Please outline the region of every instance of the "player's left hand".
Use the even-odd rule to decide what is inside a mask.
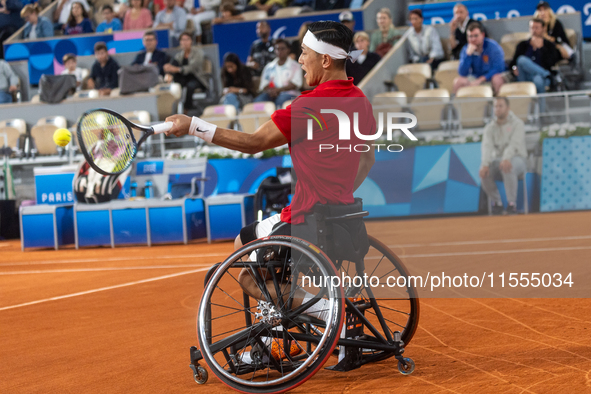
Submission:
[[[179,137],[188,134],[192,119],[192,117],[185,115],[181,114],[178,114],[167,117],[165,120],[167,122],[173,122],[173,126],[171,130],[167,131],[165,134],[168,136],[173,135]]]

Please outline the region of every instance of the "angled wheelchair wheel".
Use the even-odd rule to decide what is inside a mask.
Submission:
[[[400,338],[406,346],[410,343],[418,326],[420,307],[416,289],[404,280],[397,278],[410,276],[407,269],[397,256],[384,243],[369,235],[370,248],[364,260],[364,272],[358,274],[356,264],[346,261],[336,261],[339,268],[339,276],[345,275],[350,277],[367,275],[368,286],[353,286],[345,291],[345,296],[361,305],[365,304],[364,314],[367,319],[388,342],[392,342],[396,337],[395,331],[400,332]],[[367,348],[363,350],[364,354],[371,357],[371,361],[377,361],[394,356],[394,353]],[[376,336],[371,333],[369,329],[364,328],[365,339],[376,340]],[[390,287],[387,283],[399,283],[405,285]],[[375,276],[373,283],[369,280]]]
[[[342,287],[321,286],[320,279],[337,275],[334,265],[317,247],[297,238],[284,236],[272,236],[251,242],[235,252],[219,266],[207,283],[201,300],[197,323],[197,330],[201,352],[212,372],[224,383],[234,389],[250,393],[275,393],[289,390],[303,383],[322,367],[331,355],[339,338],[343,322],[344,304]],[[260,299],[249,296],[243,290],[240,284],[245,278],[255,285]],[[319,310],[317,314],[308,314],[307,309],[314,306]]]

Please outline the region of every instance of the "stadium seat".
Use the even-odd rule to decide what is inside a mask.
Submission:
[[[487,85],[481,85],[479,86],[468,86],[460,88],[456,94],[455,98],[457,101],[454,106],[458,112],[459,120],[463,128],[467,128],[482,127],[491,115],[491,105],[493,94],[492,88]]]
[[[9,119],[0,122],[0,134],[6,134],[6,140],[4,140],[4,136],[0,136],[0,145],[10,147],[13,151],[18,153],[17,150],[17,144],[20,136],[26,134],[26,122],[22,119]],[[23,146],[18,148],[22,150]]]
[[[150,125],[151,121],[151,117],[149,112],[144,110],[137,110],[135,111],[131,111],[122,113],[123,116],[132,122],[141,125]],[[143,132],[139,130],[133,129],[133,134],[137,142],[143,136]]]
[[[514,55],[517,45],[522,41],[529,39],[532,35],[528,32],[516,32],[503,35],[501,38],[500,44],[503,49],[505,56],[505,61],[511,61]]]
[[[399,91],[394,92],[388,92],[376,94],[372,100],[372,104],[374,116],[376,120],[376,125],[378,125],[379,119],[379,113],[392,112],[405,112],[407,105],[407,98],[406,93]],[[384,120],[385,125],[386,120]]]
[[[230,128],[232,122],[236,120],[236,108],[232,105],[213,105],[205,108],[203,113],[200,118],[217,126],[223,128]]]
[[[535,120],[536,114],[536,101],[537,91],[535,85],[531,82],[514,82],[512,83],[507,83],[502,85],[498,95],[510,98],[510,107],[514,114],[524,121],[526,122]]]
[[[267,11],[257,10],[255,11],[249,11],[239,14],[243,17],[244,21],[252,21],[266,19],[267,17]]]
[[[444,51],[444,59],[446,59],[447,60],[451,58],[451,48],[449,38],[442,38],[444,37],[440,38],[440,39],[443,51]]]
[[[99,90],[95,89],[90,89],[92,90],[84,90],[78,91],[71,97],[74,99],[87,99],[96,98],[100,97]]]
[[[292,104],[293,100],[287,100],[289,101],[285,101],[282,106],[282,109],[286,109],[288,106]]]
[[[269,120],[271,115],[276,109],[274,102],[257,102],[255,103],[250,103],[245,105],[240,116],[238,117],[238,121],[241,127],[241,130],[246,133],[253,133],[264,123]]]
[[[41,95],[37,94],[33,96],[30,101],[32,103],[38,103],[42,102],[40,100],[40,96]]]
[[[110,97],[119,97],[120,95],[120,88],[115,88],[113,89],[112,89],[110,93]]]
[[[156,85],[149,91],[157,94],[157,98],[158,116],[161,121],[172,114],[177,112],[177,106],[182,96],[182,86],[177,83],[164,83]]]
[[[406,93],[407,97],[413,97],[417,91],[425,88],[426,83],[431,77],[431,68],[429,64],[423,63],[419,63],[415,64],[407,64],[399,67],[397,73],[394,77],[394,84],[397,86],[398,90]]]
[[[570,28],[565,28],[565,33],[569,41],[569,44],[573,50],[574,49],[577,47],[577,34],[575,30]]]
[[[458,72],[459,64],[459,60],[453,60],[451,61],[445,61],[440,63],[435,73],[434,78],[437,83],[439,88],[447,89],[450,94],[453,90],[453,82],[455,78],[459,76]]]
[[[58,153],[58,149],[53,140],[53,133],[59,128],[67,128],[67,119],[63,116],[52,116],[39,119],[36,124],[36,125],[31,128],[30,134],[34,142],[34,153],[41,155],[52,155]]]
[[[447,113],[449,110],[450,93],[445,89],[440,88],[438,89],[425,89],[417,91],[411,104],[411,109],[417,118],[417,128],[422,131],[429,130],[437,130],[446,128],[444,124],[444,119],[450,118]]]
[[[281,17],[281,18],[299,15],[302,11],[302,7],[284,7],[286,8],[281,8],[276,11],[274,15],[276,17]]]

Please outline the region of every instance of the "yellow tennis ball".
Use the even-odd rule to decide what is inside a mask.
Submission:
[[[53,136],[53,140],[55,144],[61,147],[63,147],[67,145],[71,140],[71,134],[68,130],[64,128],[60,128],[55,131]]]

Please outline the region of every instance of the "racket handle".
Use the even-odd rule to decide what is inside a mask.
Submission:
[[[173,125],[173,122],[163,122],[165,123],[160,123],[152,126],[153,131],[154,129],[154,134],[158,134],[163,133],[172,129]]]

